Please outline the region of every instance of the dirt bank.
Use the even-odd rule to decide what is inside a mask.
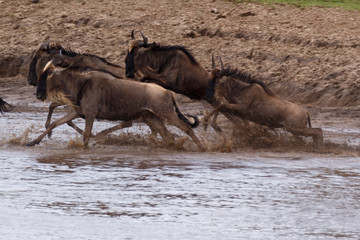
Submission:
[[[236,4],[228,1],[212,0],[171,1],[167,0],[144,1],[86,0],[71,1],[67,0],[41,0],[37,3],[23,0],[5,1],[1,0],[0,5],[0,73],[2,77],[15,76],[20,73],[25,76],[16,76],[21,86],[26,78],[29,55],[48,37],[64,46],[70,46],[73,50],[97,54],[122,65],[132,29],[141,30],[152,41],[168,44],[178,44],[187,46],[204,67],[210,70],[212,53],[223,58],[224,62],[232,66],[247,70],[252,74],[261,78],[282,96],[300,103],[325,107],[335,106],[358,107],[360,99],[360,13],[337,9],[315,8],[302,9],[292,6],[275,5],[269,6],[247,3]],[[5,94],[1,83],[1,94]],[[16,88],[17,81],[11,81]]]

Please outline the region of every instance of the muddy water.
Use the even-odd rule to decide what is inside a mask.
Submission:
[[[166,149],[149,140],[149,130],[138,123],[133,127],[104,140],[92,140],[90,149],[83,149],[75,132],[67,126],[60,127],[54,131],[52,139],[45,138],[41,144],[33,148],[22,146],[25,142],[36,137],[43,128],[45,113],[41,112],[6,113],[0,120],[1,132],[0,161],[0,225],[1,239],[357,239],[360,235],[360,159],[346,147],[343,152],[337,144],[338,150],[321,152],[277,151],[246,149],[230,153],[212,152],[201,153],[195,151],[191,141],[184,141],[181,149]],[[353,145],[358,145],[359,131],[354,128],[344,129],[328,126],[325,130],[325,137],[336,142],[344,141]],[[95,123],[95,131],[99,131],[114,124],[104,121]],[[210,129],[205,138],[212,138],[214,133]],[[75,122],[83,128],[83,120]],[[204,140],[204,135],[198,130],[197,134]],[[177,139],[181,138],[181,133],[177,132]]]

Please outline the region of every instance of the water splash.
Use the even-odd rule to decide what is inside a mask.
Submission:
[[[5,138],[0,140],[0,146],[14,145],[15,146],[24,146],[29,140],[29,134],[34,130],[34,126],[32,124],[29,128],[25,129],[25,131],[19,136],[13,133],[9,136]]]

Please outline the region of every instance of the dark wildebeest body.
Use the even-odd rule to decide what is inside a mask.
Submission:
[[[102,71],[106,71],[119,78],[125,77],[125,69],[118,65],[111,63],[100,57],[96,55],[91,54],[81,53],[75,52],[70,49],[65,49],[59,44],[54,44],[50,45],[48,40],[48,42],[43,43],[40,47],[35,53],[30,64],[28,76],[28,82],[30,85],[37,86],[38,84],[38,78],[42,72],[46,64],[51,60],[61,59],[61,63],[59,60],[54,64],[65,68],[70,66],[79,67],[85,67],[93,69],[101,69]],[[117,126],[103,131],[98,135],[103,135],[110,132],[127,127],[132,126],[131,122],[126,122]],[[57,103],[53,103],[49,105],[49,110],[45,126],[47,128],[49,127],[51,118],[53,112],[56,107],[61,106]],[[77,131],[82,134],[82,130],[80,129],[70,121],[68,125],[72,127]],[[49,136],[52,135],[50,131]]]
[[[215,69],[212,74],[215,91],[214,97],[220,104],[209,114],[204,119],[204,124],[205,128],[210,117],[220,111],[224,113],[228,113],[253,122],[273,128],[283,128],[287,131],[296,135],[307,136],[311,136],[316,144],[320,147],[323,143],[323,136],[321,128],[311,128],[310,118],[308,112],[298,105],[275,96],[261,81],[255,80],[248,74],[234,69],[227,68],[221,70]],[[212,120],[216,122],[216,117]]]
[[[0,113],[8,112],[9,111],[12,109],[11,105],[9,104],[1,98],[0,99]]]
[[[137,74],[141,77],[140,81],[152,82],[177,93],[185,95],[193,99],[205,99],[207,87],[209,80],[209,75],[205,69],[201,66],[185,47],[181,46],[161,46],[155,43],[151,44],[147,44],[147,38],[143,36],[143,41],[136,41],[132,34],[133,41],[129,49],[125,59],[126,69],[126,76],[133,79]]]
[[[206,70],[201,66],[185,47],[179,46],[160,46],[154,43],[149,45],[147,42],[147,38],[141,33],[143,41],[137,41],[134,37],[134,31],[132,31],[132,37],[133,41],[130,46],[125,60],[126,68],[126,75],[132,79],[136,74],[143,77],[141,80],[155,83],[160,85],[177,93],[182,94],[194,99],[204,99],[214,107],[217,107],[219,103],[213,99],[213,89],[211,89],[210,77]],[[242,121],[238,118],[226,112],[222,112],[227,118],[235,124],[241,124]],[[220,127],[216,130],[220,131]],[[213,59],[213,65],[215,64]]]
[[[46,78],[46,91],[39,84],[37,95],[38,99],[45,99],[48,92],[50,100],[52,98],[65,104],[72,105],[74,110],[64,117],[52,123],[46,131],[36,139],[28,144],[30,146],[38,144],[45,135],[54,128],[68,121],[81,117],[85,117],[84,146],[88,145],[94,119],[121,120],[128,121],[143,117],[149,121],[154,121],[161,122],[165,120],[179,128],[188,134],[202,150],[205,149],[192,131],[190,122],[187,119],[179,110],[174,98],[173,93],[157,85],[117,79],[106,73],[95,71],[80,73],[71,69],[58,70],[50,63],[44,70],[44,75],[50,74]],[[194,127],[197,125],[197,118],[195,122]],[[155,130],[161,131],[161,127]]]

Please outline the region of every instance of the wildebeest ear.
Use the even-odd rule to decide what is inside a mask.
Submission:
[[[49,47],[50,42],[50,38],[48,38],[45,42],[41,44],[40,49],[45,50],[47,50]]]

